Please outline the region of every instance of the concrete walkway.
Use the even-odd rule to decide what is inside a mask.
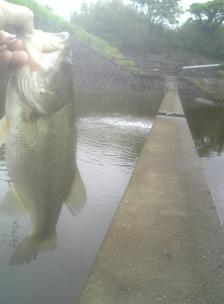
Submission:
[[[140,158],[125,195],[94,265],[86,287],[82,292],[79,304],[154,304],[159,303],[174,304],[224,304],[224,253],[223,232],[220,226],[212,198],[206,182],[201,163],[196,151],[188,126],[182,110],[175,84],[171,80],[160,110],[163,115],[158,115]],[[164,112],[175,113],[180,115],[165,116]]]

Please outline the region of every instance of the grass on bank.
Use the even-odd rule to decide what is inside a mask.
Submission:
[[[208,97],[209,98],[215,102],[217,106],[218,106],[224,103],[224,97],[222,92],[217,92],[208,88],[205,83],[204,83],[199,79],[197,80],[195,80],[194,83],[201,91],[205,93]]]

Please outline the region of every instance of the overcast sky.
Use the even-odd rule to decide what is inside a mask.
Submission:
[[[49,0],[37,0],[41,3],[49,5],[56,13],[61,15],[67,18],[68,17],[69,17],[72,11],[79,11],[80,8],[83,2],[92,3],[96,2],[98,0],[65,0],[61,1]],[[209,0],[182,0],[181,3],[184,9],[188,9],[191,4],[195,2],[206,2]],[[127,0],[125,1],[129,2]]]

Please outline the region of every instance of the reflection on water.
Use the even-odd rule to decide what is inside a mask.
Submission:
[[[140,151],[151,126],[151,121],[147,118],[122,117],[118,115],[108,116],[104,117],[98,116],[80,118],[77,123],[78,133],[78,144],[77,155],[78,165],[87,193],[87,203],[75,218],[65,205],[62,209],[57,226],[57,248],[53,251],[40,253],[36,261],[20,266],[9,266],[9,260],[16,247],[24,238],[29,230],[29,220],[25,217],[16,218],[0,215],[0,304],[35,304],[39,303],[48,304],[74,303],[87,277],[95,257],[116,210],[117,205],[127,185]],[[10,181],[7,173],[4,156],[4,147],[0,148],[0,199],[2,199],[9,188]]]
[[[205,169],[205,173],[215,202],[220,219],[221,223],[224,223],[224,153],[224,108],[205,105],[199,105],[196,107],[190,107],[185,105],[185,108],[188,119],[197,148]]]
[[[193,131],[193,135],[200,155],[202,157],[210,158],[209,157],[213,158],[214,154],[219,155],[223,153],[224,147],[224,108],[220,108],[208,106],[199,106],[196,108],[187,110],[187,115],[189,119],[189,123]]]

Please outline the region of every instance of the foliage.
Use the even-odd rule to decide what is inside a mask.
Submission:
[[[87,31],[102,38],[120,49],[130,56],[141,58],[146,58],[152,54],[161,55],[164,57],[170,56],[176,60],[176,53],[181,59],[181,54],[188,54],[187,58],[191,57],[193,62],[195,57],[203,55],[211,58],[224,59],[224,28],[222,25],[212,30],[194,18],[189,20],[184,24],[178,28],[172,28],[165,23],[165,19],[168,23],[168,17],[174,18],[176,9],[179,13],[179,6],[178,1],[169,1],[168,5],[166,1],[154,0],[131,0],[136,5],[125,5],[122,0],[112,0],[104,1],[100,0],[95,4],[89,5],[85,4],[82,8],[82,13],[73,15],[73,22],[80,25]],[[169,5],[170,10],[166,9],[163,13],[157,9],[160,5],[161,10]],[[214,5],[223,0],[214,0],[209,2],[211,8],[211,3]],[[170,15],[171,8],[175,11]],[[148,15],[150,10],[151,17]],[[169,19],[170,23],[173,20]]]
[[[181,43],[183,48],[192,53],[197,54],[202,54],[209,58],[220,59],[224,59],[224,26],[215,27],[217,26],[212,27],[211,25],[206,24],[190,19],[178,30],[178,39]]]
[[[73,14],[72,22],[81,26],[87,31],[102,38],[120,49],[130,55],[138,54],[138,57],[144,57],[148,52],[159,53],[162,48],[172,52],[173,47],[177,45],[175,38],[175,30],[172,30],[168,27],[162,24],[149,24],[147,16],[138,10],[132,5],[125,5],[122,0],[111,0],[109,1],[99,1],[95,4],[88,5],[84,3],[80,14]]]
[[[84,4],[80,13],[73,13],[71,24],[61,17],[56,15],[47,7],[39,4],[34,0],[9,0],[12,2],[30,7],[36,15],[45,19],[62,29],[74,34],[77,38],[111,59],[118,58],[117,62],[124,65],[130,69],[135,70],[135,64],[131,61],[124,57],[118,49],[131,57],[137,57],[141,59],[147,58],[155,56],[168,57],[172,60],[177,60],[182,59],[181,55],[184,54],[191,64],[197,60],[196,58],[202,55],[208,57],[210,61],[219,62],[224,59],[224,26],[222,22],[223,6],[224,0],[215,0],[202,4],[195,4],[191,6],[191,11],[193,18],[189,19],[186,23],[178,27],[173,28],[167,25],[175,20],[180,11],[179,4],[179,0],[131,0],[132,4],[127,5],[121,0],[101,0],[94,4],[89,5]]]
[[[222,28],[216,30],[212,32],[208,31],[205,27],[200,24],[196,24],[188,21],[178,30],[177,38],[181,45],[183,49],[187,50],[190,54],[202,54],[207,57],[214,58],[224,58],[224,32]]]
[[[141,8],[141,10],[145,15],[147,17],[149,25],[150,24],[168,24],[166,23],[171,24],[177,23],[177,18],[182,12],[182,10],[180,6],[180,0],[131,0],[134,4]]]
[[[109,58],[119,58],[118,64],[124,65],[130,70],[135,70],[133,61],[126,59],[116,47],[113,47],[107,42],[98,37],[97,37],[92,34],[87,32],[82,28],[76,24],[67,22],[65,19],[52,12],[52,11],[48,6],[44,6],[40,4],[34,0],[7,0],[10,2],[28,7],[34,12],[34,15],[46,20],[50,23],[54,24],[55,27],[69,32],[75,35],[76,38],[85,43],[91,47],[95,49],[100,53]]]
[[[144,17],[136,11],[133,7],[129,6],[125,6],[121,0],[113,0],[109,1],[100,1],[95,4],[83,5],[80,15],[73,15],[73,22],[77,23],[83,27],[86,31],[91,32],[96,35],[100,37],[122,49],[125,43],[125,47],[129,46],[135,49],[140,45],[140,41],[142,41],[146,35],[147,30],[144,21]],[[135,45],[133,45],[133,41],[135,41]]]
[[[216,28],[220,27],[224,20],[224,0],[212,0],[214,1],[209,1],[205,3],[195,3],[190,6],[190,10],[189,10],[192,15],[194,15],[195,20],[199,23],[207,26],[213,29],[218,29]]]

